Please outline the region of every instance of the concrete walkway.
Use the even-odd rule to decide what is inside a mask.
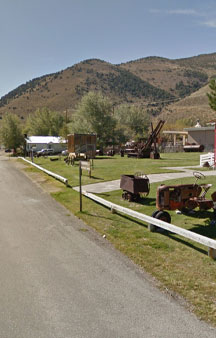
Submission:
[[[178,170],[181,172],[173,173],[167,173],[153,174],[147,175],[150,181],[150,183],[162,182],[168,180],[173,180],[186,177],[193,177],[193,172],[195,171],[199,171],[200,167],[201,166],[192,167],[194,168],[193,170],[191,166],[187,167],[167,167],[163,169]],[[120,179],[117,180],[104,182],[103,182],[92,184],[82,186],[82,190],[87,192],[96,193],[103,193],[118,190],[120,189]],[[205,171],[202,173],[206,176],[216,176],[216,171],[214,170],[208,170],[210,171]],[[73,189],[77,191],[79,191],[79,187],[74,187]]]

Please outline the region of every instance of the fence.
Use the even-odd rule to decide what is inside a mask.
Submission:
[[[85,192],[83,190],[83,195],[111,209],[111,211],[117,211],[119,212],[140,220],[150,225],[153,225],[162,228],[171,232],[179,235],[208,247],[208,254],[211,258],[216,259],[216,241],[207,237],[197,234],[185,229],[181,228],[169,223],[163,221],[135,211],[118,205],[103,199],[91,193]]]
[[[159,147],[159,151],[162,153],[169,153],[184,152],[184,149],[182,143],[177,143],[174,147],[173,143],[169,142],[170,143],[166,142],[168,143],[162,143]]]
[[[200,167],[204,167],[202,166],[206,163],[210,164],[208,165],[210,166],[214,166],[214,153],[210,152],[208,154],[200,155]]]
[[[48,170],[47,170],[40,166],[22,157],[18,157],[21,159],[25,161],[38,169],[55,178],[60,181],[62,181],[64,184],[68,185],[68,180],[65,178]]]

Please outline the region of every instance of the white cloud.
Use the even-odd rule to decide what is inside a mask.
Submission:
[[[168,10],[167,13],[173,15],[171,14],[181,15],[185,15],[200,16],[201,14],[196,11],[192,9],[177,9],[175,10]]]
[[[150,12],[154,14],[158,14],[175,15],[184,15],[199,16],[203,16],[203,13],[199,13],[199,12],[193,9],[179,9],[165,10],[155,9],[151,9]]]
[[[216,28],[216,20],[210,20],[208,21],[202,23],[202,24],[208,27],[215,28]]]
[[[209,12],[200,12],[196,10],[192,9],[152,9],[151,8],[150,13],[154,14],[163,15],[181,15],[194,17],[198,18],[203,18],[203,21],[197,22],[198,25],[205,26],[211,28],[216,28],[216,21],[215,17],[216,15],[215,11]]]

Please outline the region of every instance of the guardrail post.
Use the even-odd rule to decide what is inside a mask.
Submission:
[[[148,230],[151,232],[155,232],[156,230],[156,226],[152,224],[148,223]]]
[[[216,258],[216,249],[210,248],[208,248],[208,256],[213,259],[215,260]]]
[[[80,212],[82,212],[82,184],[81,180],[82,174],[81,161],[79,161],[79,185],[80,199]]]
[[[149,231],[158,231],[160,232],[165,231],[169,231],[173,233],[184,237],[185,238],[189,239],[206,246],[208,249],[208,254],[211,258],[216,260],[216,241],[213,239],[204,236],[174,225],[144,214],[138,212],[121,206],[110,202],[102,198],[91,193],[85,191],[83,194],[93,200],[111,209],[111,213],[113,211],[122,213],[145,222],[145,223],[149,224]]]
[[[111,213],[114,214],[116,213],[116,211],[111,205]]]

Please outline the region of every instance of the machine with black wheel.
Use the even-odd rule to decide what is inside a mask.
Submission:
[[[206,199],[206,194],[212,185],[210,184],[197,184],[197,181],[200,180],[205,179],[205,175],[200,172],[194,172],[193,174],[196,180],[193,184],[171,185],[160,185],[157,189],[156,205],[158,209],[152,215],[152,217],[162,220],[168,223],[171,223],[171,217],[169,213],[164,210],[192,210],[198,207],[201,210],[206,210],[214,208],[214,202],[216,202],[216,191],[211,195],[212,199]],[[155,227],[152,225],[153,229]]]
[[[122,198],[131,202],[133,201],[137,203],[140,199],[142,195],[143,197],[148,195],[150,190],[150,184],[149,179],[146,174],[140,173],[135,173],[135,175],[122,175],[121,177],[120,184],[120,188],[123,189]]]

